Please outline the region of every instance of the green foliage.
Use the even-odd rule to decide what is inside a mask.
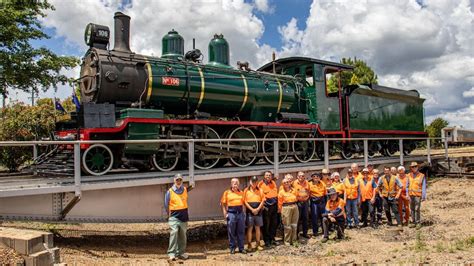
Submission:
[[[0,141],[25,141],[38,140],[44,137],[49,137],[54,129],[55,120],[63,120],[68,118],[68,114],[62,114],[55,110],[52,99],[48,98],[38,99],[36,106],[30,106],[20,102],[14,102],[7,106],[4,111],[0,120]],[[32,147],[0,147],[0,165],[6,167],[10,171],[17,171],[19,167],[32,158]],[[62,104],[66,111],[71,111],[75,108],[68,97]]]
[[[58,56],[48,49],[44,47],[36,48],[31,45],[30,41],[35,40],[47,39],[49,36],[43,32],[42,26],[38,19],[45,16],[44,11],[49,9],[53,10],[55,8],[45,1],[3,1],[0,5],[0,64],[3,68],[3,80],[5,87],[0,85],[0,93],[7,93],[6,88],[17,89],[31,92],[32,89],[36,91],[40,88],[45,91],[51,87],[55,87],[59,84],[65,84],[73,80],[59,73],[63,69],[69,69],[75,67],[79,62],[77,58],[70,56]]]
[[[348,65],[354,66],[353,71],[344,71],[332,74],[327,85],[328,85],[328,92],[336,92],[338,83],[339,75],[341,79],[341,87],[353,84],[378,84],[378,78],[377,76],[370,66],[368,66],[366,62],[355,57],[354,59],[350,58],[342,58],[341,63]]]
[[[416,236],[414,250],[418,252],[426,250],[427,246],[423,238],[421,231],[417,231],[416,234]]]
[[[426,130],[428,133],[429,137],[433,137],[434,138],[439,137],[437,138],[441,137],[441,129],[448,126],[448,121],[447,121],[442,118],[439,117],[435,119],[427,126],[426,125]]]
[[[428,133],[429,137],[437,138],[441,137],[441,129],[445,127],[449,124],[447,121],[442,118],[438,117],[439,118],[434,119],[430,124],[425,127],[425,131]],[[444,141],[439,140],[435,140],[431,142],[434,147],[440,147],[443,142]]]

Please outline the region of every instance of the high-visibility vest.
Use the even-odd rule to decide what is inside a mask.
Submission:
[[[221,199],[221,203],[226,205],[229,207],[242,206],[243,204],[243,193],[240,189],[236,192],[235,192],[230,189],[229,189],[225,191],[224,192]]]
[[[326,195],[327,194],[326,185],[324,182],[320,181],[317,183],[316,183],[313,181],[312,180],[309,184],[310,188],[310,196],[313,197],[322,197]]]
[[[382,178],[383,185],[381,193],[383,197],[395,197],[397,193],[396,188],[396,176],[392,175],[390,175],[390,179],[388,183],[385,176],[385,175],[379,178]]]
[[[305,197],[309,195],[309,190],[310,190],[308,182],[305,180],[303,184],[300,184],[299,180],[295,180],[293,183],[293,188],[295,191],[297,196],[300,197]]]
[[[169,210],[172,211],[183,210],[188,208],[187,199],[188,199],[187,188],[183,186],[183,193],[179,194],[178,194],[171,188],[169,189],[170,195],[169,206]]]
[[[424,174],[418,172],[414,177],[412,172],[408,174],[409,180],[409,195],[412,196],[421,197],[422,195],[422,189],[423,181],[425,177]]]
[[[259,189],[254,190],[250,188],[246,188],[244,191],[244,201],[248,203],[260,203],[264,200],[264,196],[261,190]]]
[[[326,206],[326,210],[329,211],[333,211],[337,209],[337,208],[341,208],[342,212],[342,214],[344,217],[344,218],[346,217],[345,210],[345,204],[344,200],[338,197],[335,201],[329,200],[327,201]]]
[[[359,195],[358,194],[359,190],[358,192],[359,181],[354,177],[353,182],[354,180],[353,184],[350,183],[349,178],[347,178],[344,180],[344,184],[347,197],[347,199],[357,199]]]
[[[339,195],[343,195],[345,190],[344,184],[341,182],[334,182],[331,187],[334,188]]]
[[[272,181],[268,184],[267,185],[264,181],[260,181],[260,182],[258,185],[258,186],[262,191],[264,195],[267,199],[273,198],[277,198],[278,194],[278,192],[276,184],[274,181]]]
[[[361,193],[361,197],[362,201],[368,200],[372,199],[373,195],[373,188],[372,181],[366,181],[365,185],[363,179],[360,183]]]

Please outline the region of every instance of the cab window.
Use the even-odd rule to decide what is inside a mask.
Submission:
[[[329,97],[338,97],[339,85],[339,81],[340,75],[337,69],[326,69],[325,72],[325,84],[326,96]]]

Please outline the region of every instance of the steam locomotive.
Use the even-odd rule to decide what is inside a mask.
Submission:
[[[308,162],[317,156],[323,158],[321,142],[299,140],[295,138],[340,138],[410,136],[425,136],[424,127],[423,100],[417,91],[407,91],[375,85],[352,85],[341,87],[340,82],[336,82],[336,89],[329,90],[329,78],[337,79],[341,71],[352,71],[352,66],[305,57],[294,57],[275,59],[256,70],[251,70],[246,62],[238,62],[238,68],[231,67],[229,60],[229,45],[223,35],[215,34],[209,44],[209,62],[204,65],[199,48],[184,53],[184,39],[173,29],[162,38],[162,57],[155,57],[137,54],[130,50],[130,17],[118,11],[114,17],[115,28],[114,49],[108,50],[110,32],[108,27],[90,23],[86,28],[85,41],[89,47],[82,61],[80,77],[81,111],[72,114],[70,121],[57,123],[56,139],[107,140],[179,139],[230,139],[230,141],[212,142],[196,142],[194,150],[195,168],[208,169],[229,163],[243,168],[262,160],[274,164],[273,149],[279,149],[279,162]],[[150,170],[171,171],[187,160],[188,146],[184,143],[141,144],[97,144],[81,146],[82,166],[85,173],[92,175],[103,175],[115,168],[132,167],[145,171]],[[346,160],[364,149],[361,141],[333,141],[330,147],[331,154],[340,153]],[[379,153],[390,155],[398,151],[398,141],[373,140],[369,142],[369,157]],[[416,147],[416,143],[405,141],[403,152],[407,154]],[[265,140],[279,138],[278,147],[274,147],[274,142]],[[263,137],[262,143],[256,140]]]

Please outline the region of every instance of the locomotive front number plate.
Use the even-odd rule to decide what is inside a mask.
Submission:
[[[179,86],[180,81],[179,78],[169,77],[162,77],[162,83],[163,85],[172,86]]]

